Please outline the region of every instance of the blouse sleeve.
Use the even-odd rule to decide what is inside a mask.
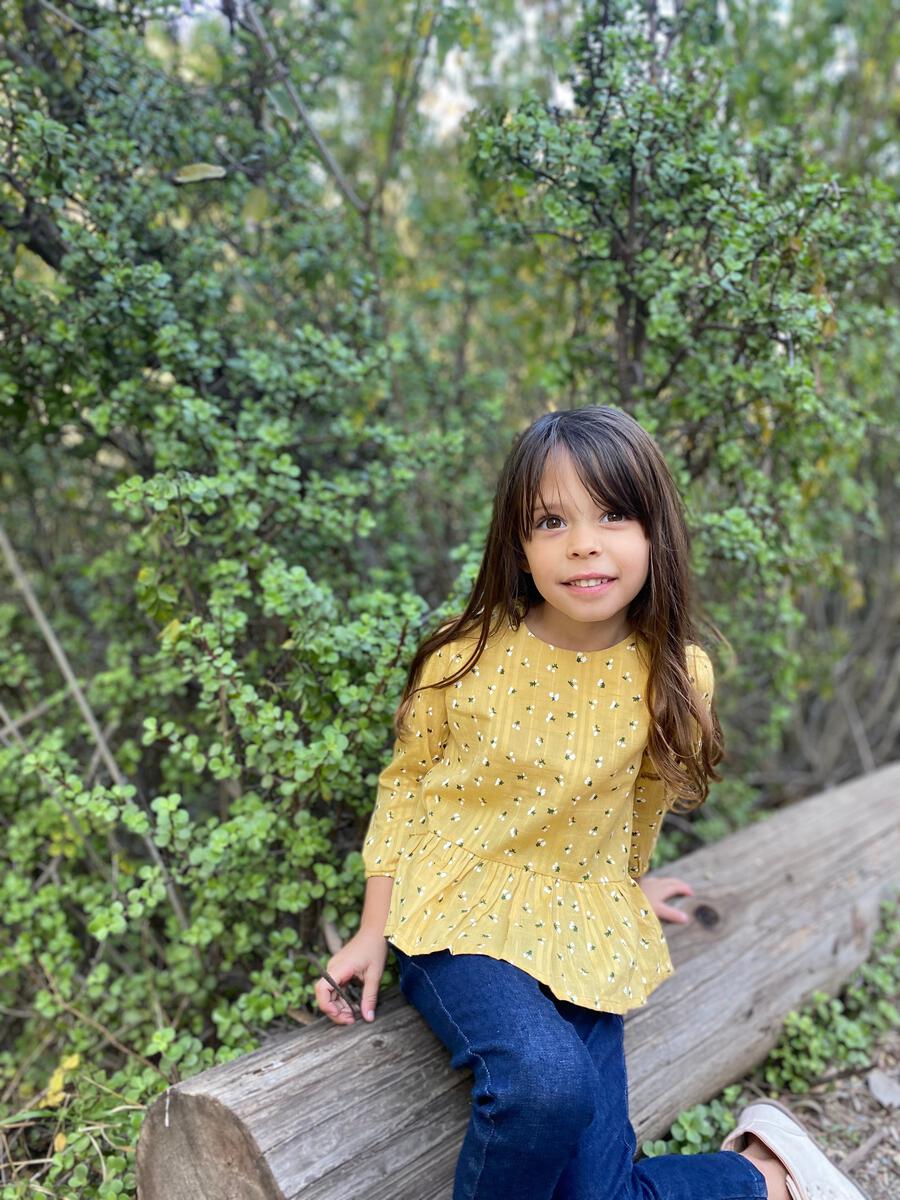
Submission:
[[[419,682],[426,689],[415,692],[402,735],[395,740],[392,758],[379,775],[375,804],[363,845],[362,854],[366,879],[374,875],[394,876],[404,839],[412,833],[419,796],[419,783],[432,766],[442,758],[449,732],[446,710],[445,690],[429,686],[445,678],[450,651],[447,644],[426,658]]]
[[[648,871],[651,858],[657,842],[665,813],[675,797],[667,794],[662,780],[645,750],[636,782],[633,808],[629,875],[637,881]],[[690,678],[697,686],[706,709],[710,712],[714,688],[714,673],[710,658],[699,646],[693,645],[688,648],[687,659]]]

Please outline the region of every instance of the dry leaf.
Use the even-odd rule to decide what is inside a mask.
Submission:
[[[320,924],[329,953],[333,955],[343,947],[343,941],[338,932],[336,927],[332,922],[322,918]]]
[[[223,178],[226,174],[225,168],[213,164],[198,162],[181,167],[172,177],[173,181],[180,184]]]
[[[866,1079],[870,1092],[881,1105],[887,1108],[895,1108],[900,1107],[900,1081],[881,1070],[876,1068],[867,1073]]]
[[[306,1025],[312,1024],[318,1021],[318,1016],[305,1010],[294,1008],[287,1008],[286,1015],[297,1022]]]

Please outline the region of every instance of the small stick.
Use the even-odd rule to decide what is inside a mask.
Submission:
[[[323,970],[321,975],[328,983],[348,1005],[356,1016],[362,1017],[362,1011],[360,1007],[351,997],[330,975],[328,972]]]
[[[882,1127],[875,1130],[866,1141],[843,1160],[840,1165],[841,1170],[845,1173],[852,1171],[858,1164],[866,1159],[871,1152],[884,1138],[888,1132],[887,1128]]]

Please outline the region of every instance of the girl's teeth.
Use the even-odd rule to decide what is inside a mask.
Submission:
[[[575,581],[571,581],[570,586],[581,587],[589,587],[611,581],[607,578],[598,579]]]

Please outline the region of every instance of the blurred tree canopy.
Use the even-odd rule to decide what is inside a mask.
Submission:
[[[682,485],[695,533],[700,600],[737,655],[716,654],[730,768],[704,813],[672,827],[669,853],[721,833],[766,808],[896,755],[896,552],[888,516],[896,499],[896,313],[890,272],[896,238],[896,44],[888,8],[798,0],[779,18],[763,3],[679,3],[670,17],[637,0],[531,6],[279,0],[206,9],[157,1],[112,5],[16,0],[0,14],[0,310],[0,485],[7,579],[0,601],[0,811],[4,828],[0,970],[0,1090],[15,1123],[1,1196],[133,1194],[132,1151],[143,1105],[169,1082],[253,1047],[272,1023],[309,1019],[313,985],[335,941],[355,931],[364,886],[359,849],[406,665],[421,631],[460,604],[477,561],[497,467],[514,433],[543,409],[603,401],[629,409],[656,435]],[[79,707],[32,609],[40,604],[84,693]],[[30,609],[9,570],[17,562],[35,592]]]

